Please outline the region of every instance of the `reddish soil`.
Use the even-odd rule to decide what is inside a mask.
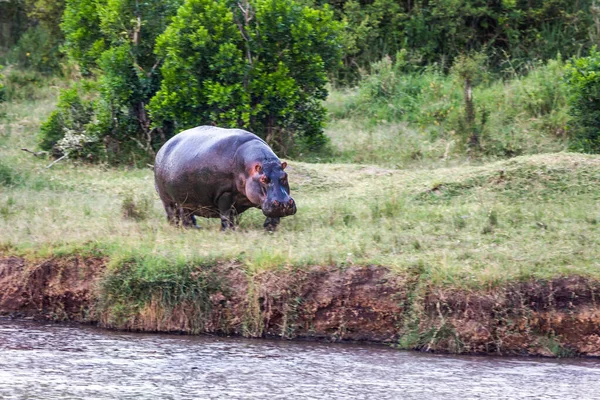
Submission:
[[[249,278],[238,264],[220,264],[213,270],[219,278],[221,289],[211,293],[208,308],[189,302],[166,310],[158,297],[141,308],[131,308],[124,317],[109,309],[99,309],[100,283],[107,260],[100,258],[57,258],[35,263],[18,257],[0,257],[0,315],[95,323],[112,328],[149,331],[228,334],[257,337],[312,338],[336,341],[348,340],[389,343],[426,351],[489,354],[511,354],[557,356],[600,356],[600,282],[577,277],[509,284],[504,287],[478,291],[468,291],[419,285],[415,276],[399,276],[380,266],[338,268],[332,267],[316,267],[264,272]]]
[[[104,268],[105,261],[100,258],[84,258],[51,259],[40,262],[27,262],[24,258],[14,257],[0,258],[0,315],[9,315],[17,317],[88,322],[93,314],[93,306],[95,302],[94,285]]]

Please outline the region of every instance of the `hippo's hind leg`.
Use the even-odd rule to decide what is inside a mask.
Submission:
[[[170,224],[174,225],[178,225],[179,224],[180,218],[179,211],[176,203],[170,200],[161,199],[167,215],[167,220]]]
[[[175,226],[179,226],[180,224],[184,227],[198,227],[194,216],[192,211],[185,209],[181,207],[175,202],[171,200],[166,200],[161,198],[164,207],[167,215],[167,219],[170,224]]]
[[[264,228],[268,231],[272,232],[276,230],[280,222],[280,217],[267,217],[263,225]]]
[[[189,228],[193,227],[195,228],[199,228],[199,227],[196,222],[196,219],[194,215],[194,211],[186,208],[180,207],[178,211],[179,211],[179,217],[181,221],[184,228]]]

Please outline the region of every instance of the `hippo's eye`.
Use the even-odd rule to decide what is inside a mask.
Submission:
[[[264,184],[268,184],[269,183],[269,179],[268,177],[263,175],[263,176],[260,177],[260,182]]]

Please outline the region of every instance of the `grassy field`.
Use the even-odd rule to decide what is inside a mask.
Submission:
[[[264,218],[258,209],[243,214],[240,227],[236,232],[221,233],[219,221],[200,219],[200,230],[181,230],[168,225],[153,185],[151,169],[128,169],[60,162],[47,169],[52,160],[34,157],[20,149],[33,149],[39,123],[53,109],[55,98],[51,93],[35,101],[2,104],[0,126],[0,253],[42,257],[77,253],[106,255],[115,266],[122,260],[135,259],[146,274],[156,274],[186,265],[220,260],[241,262],[249,273],[286,266],[329,265],[385,265],[396,271],[417,274],[433,284],[473,288],[494,286],[508,281],[576,274],[600,279],[600,157],[579,154],[561,153],[524,156],[480,165],[459,161],[425,164],[417,160],[407,169],[394,169],[388,161],[382,165],[289,162],[289,177],[292,193],[298,204],[298,214],[283,220],[277,233],[266,233],[262,227]],[[372,161],[365,146],[362,162]],[[331,129],[338,129],[345,122],[339,121]],[[437,149],[442,159],[445,149]]]

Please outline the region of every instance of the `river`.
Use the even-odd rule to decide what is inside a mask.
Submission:
[[[600,399],[600,360],[473,357],[438,355],[401,351],[382,346],[351,344],[336,344],[198,336],[122,333],[90,327],[8,320],[0,320],[0,399],[462,399]]]

